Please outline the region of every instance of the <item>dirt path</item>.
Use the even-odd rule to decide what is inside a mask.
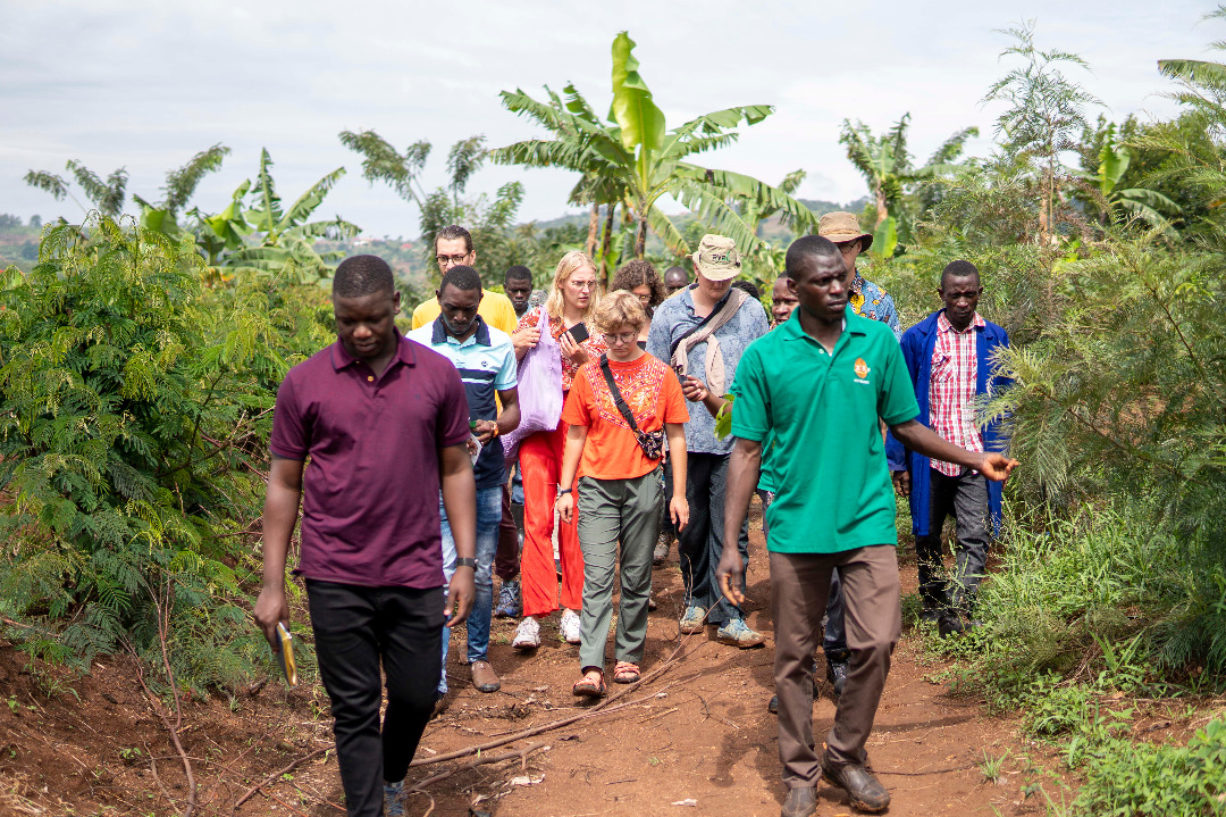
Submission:
[[[485,753],[487,757],[538,746],[525,761],[505,761],[461,770],[409,798],[409,814],[449,817],[488,813],[506,817],[573,817],[603,815],[702,815],[747,817],[776,815],[784,793],[779,777],[775,719],[765,708],[771,693],[771,648],[741,651],[692,635],[668,670],[614,703],[634,703]],[[0,690],[11,703],[0,714],[0,815],[84,813],[172,813],[167,797],[184,798],[182,766],[128,671],[117,661],[71,683],[74,693],[47,694],[48,676],[32,675],[12,649],[0,649]],[[872,763],[894,795],[890,815],[1012,815],[1037,812],[1038,803],[1020,799],[1020,777],[990,784],[980,769],[984,759],[1023,753],[1012,721],[986,717],[979,702],[955,697],[936,679],[945,666],[924,661],[916,633],[907,632],[898,650],[869,748]],[[193,704],[186,714],[183,741],[200,782],[197,815],[339,815],[341,792],[334,756],[325,752],[275,778],[236,810],[235,801],[270,774],[330,744],[325,695],[318,687],[287,692],[273,684],[251,698]],[[449,708],[429,726],[418,758],[427,759],[585,712],[569,692],[578,672],[576,649],[557,640],[556,618],[542,626],[543,647],[533,656],[518,655],[508,647],[515,622],[495,622],[490,658],[503,677],[502,691],[486,696],[471,689],[464,666],[454,662],[464,649],[453,643]],[[675,559],[654,574],[659,610],[651,614],[645,671],[649,672],[677,650],[682,587]],[[749,619],[752,626],[770,634],[768,585],[760,533],[752,538]],[[849,806],[834,788],[820,786],[818,815],[850,814]],[[835,713],[826,688],[813,709],[819,741]],[[453,769],[468,760],[412,768],[410,785]],[[904,564],[904,590],[914,589],[914,568]]]

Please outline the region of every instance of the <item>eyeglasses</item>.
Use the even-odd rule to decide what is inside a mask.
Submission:
[[[604,333],[603,338],[609,346],[620,344],[628,344],[636,341],[638,337],[639,332],[626,332],[615,334]]]
[[[566,283],[574,288],[585,291],[592,291],[596,289],[597,285],[597,281],[579,281],[571,280]]]
[[[440,267],[448,266],[448,264],[455,265],[460,265],[469,257],[469,253],[463,253],[465,254],[453,255],[437,255],[435,260]]]

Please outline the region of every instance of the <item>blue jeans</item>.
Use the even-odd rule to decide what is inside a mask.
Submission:
[[[476,545],[475,598],[473,607],[467,621],[467,658],[469,662],[487,660],[492,604],[492,572],[502,516],[502,486],[498,485],[493,487],[478,489],[476,493],[477,522],[476,529]],[[444,576],[448,584],[455,569],[456,555],[455,543],[441,498],[440,509]],[[438,692],[445,694],[447,690],[446,677],[446,660],[451,629],[444,626],[442,640],[443,669]]]

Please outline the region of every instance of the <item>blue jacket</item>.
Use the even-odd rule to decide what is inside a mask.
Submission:
[[[937,318],[943,310],[938,310],[903,334],[901,347],[913,384],[920,412],[916,419],[926,426],[930,425],[929,387],[932,361],[937,335]],[[905,462],[911,476],[910,503],[914,534],[918,537],[929,533],[930,501],[930,460],[916,452],[907,450],[890,434],[887,441],[887,455],[892,464]],[[985,321],[985,327],[975,329],[980,333],[977,344],[977,372],[976,395],[996,394],[1013,381],[993,371],[991,359],[997,347],[1009,347],[1007,332],[998,325]],[[1002,499],[1002,483],[988,481],[989,508],[995,532],[1000,530]],[[1006,442],[998,421],[993,421],[983,429],[984,450],[1004,452]]]

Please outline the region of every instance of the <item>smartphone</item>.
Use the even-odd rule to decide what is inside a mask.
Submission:
[[[298,685],[298,679],[293,651],[292,635],[283,622],[278,622],[276,630],[277,642],[277,648],[274,648],[274,654],[285,676],[287,684],[292,687]]]
[[[571,327],[567,332],[576,343],[581,343],[589,338],[589,333],[585,323],[578,323]]]

